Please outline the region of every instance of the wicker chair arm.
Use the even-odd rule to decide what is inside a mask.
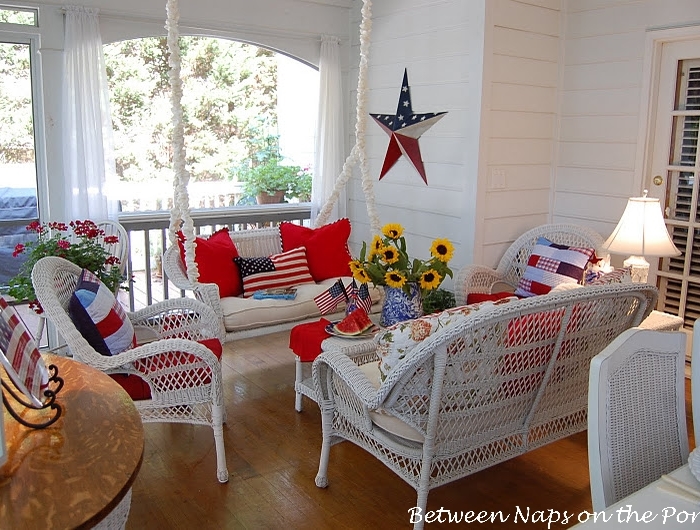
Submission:
[[[212,325],[220,320],[212,308],[197,300],[189,298],[179,298],[166,300],[152,305],[128,315],[133,325],[148,328],[154,331],[159,338],[177,337],[198,340],[209,338],[223,339],[222,324]]]
[[[377,391],[355,362],[345,354],[338,351],[329,351],[321,354],[313,363],[312,373],[315,389],[321,399],[333,399],[331,377],[333,373],[349,387],[365,407],[372,411],[378,408]]]
[[[467,265],[458,271],[455,277],[455,299],[458,306],[467,304],[467,296],[471,293],[491,293],[492,286],[500,282],[507,283],[505,279],[495,270],[486,266],[476,265]]]

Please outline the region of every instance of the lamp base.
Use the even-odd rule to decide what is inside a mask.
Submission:
[[[623,262],[623,266],[631,268],[631,278],[634,283],[647,283],[648,273],[650,265],[643,256],[631,256]]]

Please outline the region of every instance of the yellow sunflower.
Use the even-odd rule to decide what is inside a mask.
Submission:
[[[370,281],[370,278],[365,269],[361,268],[356,268],[358,269],[353,269],[352,272],[353,278],[362,283],[366,283]]]
[[[430,290],[435,289],[440,285],[441,277],[434,269],[430,269],[423,273],[419,281],[421,288]]]
[[[388,238],[395,240],[399,239],[402,236],[404,229],[401,224],[395,223],[390,223],[383,226],[382,229],[382,233]]]
[[[349,262],[349,267],[351,271],[352,275],[353,274],[358,270],[363,269],[363,265],[362,264],[359,260],[356,259]]]
[[[395,248],[391,247],[385,247],[380,251],[382,259],[385,263],[390,264],[396,263],[399,259],[399,253]]]
[[[441,261],[445,263],[449,262],[452,258],[454,253],[454,247],[448,239],[440,238],[434,240],[432,244],[430,249],[431,255],[437,258]]]
[[[406,277],[402,274],[398,272],[394,271],[386,272],[385,278],[386,284],[391,287],[400,288],[407,282]]]
[[[370,246],[369,255],[367,259],[371,261],[374,256],[381,253],[381,251],[384,247],[383,242],[381,236],[375,235],[372,241]]]

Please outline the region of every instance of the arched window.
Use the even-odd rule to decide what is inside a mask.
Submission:
[[[282,202],[310,201],[315,122],[317,114],[318,71],[287,56],[253,45],[224,39],[201,37],[181,37],[181,45],[187,164],[190,175],[189,193],[191,208],[224,207],[254,203],[258,194],[283,189]],[[168,210],[172,200],[172,181],[170,135],[171,115],[166,38],[135,39],[104,45],[114,134],[116,166],[120,181],[116,193],[123,211]]]

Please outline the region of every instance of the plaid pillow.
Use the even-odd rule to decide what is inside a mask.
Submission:
[[[92,347],[102,355],[109,356],[118,354],[136,345],[134,328],[121,305],[110,291],[99,278],[87,269],[83,269],[74,292],[69,301],[68,311],[71,319],[78,330]]]
[[[311,276],[306,256],[306,251],[303,246],[289,251],[267,257],[253,257],[249,258],[237,257],[234,260],[239,269],[243,283],[244,296],[251,296],[255,291],[276,288],[285,288],[307,283],[315,283],[313,277]]]
[[[584,271],[588,262],[595,254],[594,249],[590,248],[571,247],[554,243],[543,237],[540,237],[534,247],[523,276],[518,283],[515,295],[525,297],[546,294],[554,287],[562,283],[580,283],[583,279]]]
[[[16,387],[37,406],[41,406],[42,402],[43,391],[47,388],[49,375],[46,367],[33,339],[29,334],[12,307],[8,305],[5,299],[0,295],[0,362]]]

